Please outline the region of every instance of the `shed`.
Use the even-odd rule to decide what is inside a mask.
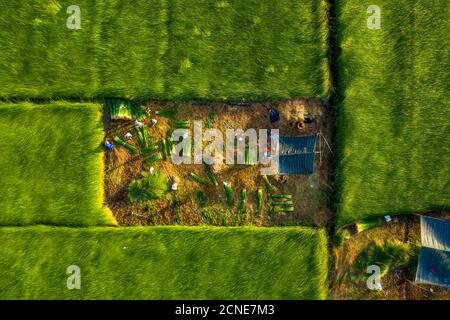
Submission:
[[[450,220],[444,220],[421,216],[421,238],[422,246],[417,269],[415,283],[435,285],[446,287],[450,289]]]
[[[314,169],[317,135],[313,135],[309,136],[279,136],[279,163],[278,172],[281,174],[313,174]]]

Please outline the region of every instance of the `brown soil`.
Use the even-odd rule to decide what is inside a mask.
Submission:
[[[116,145],[111,152],[106,152],[105,179],[106,196],[109,206],[120,225],[152,225],[156,224],[211,225],[256,225],[260,226],[283,225],[306,225],[325,226],[332,217],[332,212],[328,208],[328,163],[330,155],[327,148],[322,142],[317,145],[322,151],[321,156],[317,156],[314,175],[269,176],[269,180],[276,186],[279,192],[293,195],[295,212],[287,214],[271,215],[269,201],[265,199],[264,208],[260,213],[256,213],[256,191],[262,188],[267,193],[258,165],[215,165],[214,169],[219,183],[217,187],[210,183],[206,186],[200,184],[188,175],[193,172],[207,179],[203,165],[174,165],[170,160],[153,163],[154,170],[160,170],[167,174],[171,183],[177,181],[178,191],[170,191],[162,199],[139,205],[130,203],[127,195],[129,183],[142,177],[142,172],[148,170],[139,156],[132,156],[126,149]],[[226,129],[280,129],[280,135],[307,135],[322,132],[326,137],[329,133],[329,129],[326,112],[319,99],[294,99],[296,100],[270,103],[254,103],[244,106],[216,103],[205,104],[149,102],[146,106],[150,116],[141,122],[149,124],[149,131],[152,141],[158,142],[165,138],[171,127],[171,119],[153,115],[155,111],[159,111],[177,108],[176,120],[202,120],[204,126],[210,114],[214,114],[214,118],[211,122],[213,128],[220,129],[224,134]],[[107,121],[105,122],[106,138],[111,139],[115,136],[123,137],[128,131],[134,135],[129,144],[139,146],[135,134],[133,121]],[[226,198],[222,182],[230,183],[234,192],[235,204],[232,208],[226,204]],[[300,130],[293,124],[297,121],[303,119],[304,113],[316,119],[313,123]],[[275,107],[280,113],[280,120],[271,126],[267,112],[268,107]],[[246,210],[240,213],[238,209],[242,187],[247,190]],[[198,190],[206,195],[206,207],[201,208],[197,196]],[[158,123],[153,127],[150,123],[151,118],[157,119]]]

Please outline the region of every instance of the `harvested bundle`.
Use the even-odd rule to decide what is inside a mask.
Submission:
[[[188,120],[185,120],[181,121],[174,121],[172,124],[175,129],[189,129],[190,127],[190,121]]]
[[[201,184],[206,185],[208,184],[207,180],[204,178],[192,172],[190,174],[192,178]]]
[[[336,237],[337,239],[338,244],[340,245],[345,241],[351,238],[351,234],[349,230],[345,229],[344,230],[338,233]]]
[[[257,210],[255,211],[260,212],[262,208],[263,194],[263,193],[262,189],[258,189],[257,192]]]
[[[137,153],[137,149],[133,146],[127,143],[120,138],[116,136],[115,135],[114,141],[118,144],[124,147],[128,150],[131,152],[129,153],[135,154]]]
[[[142,148],[145,148],[149,146],[149,140],[148,129],[146,125],[142,125],[144,126],[135,126],[135,129],[137,134],[138,140],[141,145]]]
[[[155,145],[150,143],[149,146],[146,147],[141,149],[141,154],[144,156],[148,155],[152,153],[153,153],[158,150],[158,147]]]
[[[294,210],[294,201],[291,200],[292,198],[293,197],[289,194],[271,194],[273,211],[277,213],[278,212],[293,212]]]
[[[250,160],[250,155],[249,146],[247,143],[245,146],[245,151],[244,158],[245,164],[249,164]]]
[[[292,199],[292,195],[286,194],[272,194],[271,196],[272,200],[272,204],[273,212],[277,213],[284,212],[293,212],[294,208]]]
[[[163,160],[167,160],[167,145],[165,140],[162,140],[161,143],[161,148],[162,158]]]
[[[256,154],[254,152],[250,152],[250,149],[249,144],[247,144],[245,145],[245,149],[244,160],[246,165],[252,165],[257,163],[256,159],[255,158]]]
[[[182,156],[185,157],[191,157],[192,153],[192,148],[193,146],[192,139],[189,135],[188,137],[184,138],[185,144],[183,149],[182,150]]]
[[[213,113],[209,113],[208,118],[205,124],[205,127],[209,129],[213,128],[212,127],[212,123],[215,117],[215,114]]]
[[[292,199],[292,195],[286,194],[273,194],[272,193],[271,198],[276,199]]]
[[[288,212],[292,212],[294,211],[294,207],[274,207],[273,210],[275,213]]]
[[[131,114],[134,119],[139,120],[143,120],[147,115],[147,114],[144,108],[139,104],[135,103],[131,103]]]
[[[291,206],[293,205],[293,201],[291,200],[286,201],[278,202],[272,201],[272,205],[275,206]]]
[[[267,176],[263,175],[262,177],[265,183],[267,188],[270,191],[268,192],[272,192],[276,190],[276,188],[269,180]]]
[[[360,222],[356,223],[356,229],[359,234],[360,232],[380,226],[380,219],[376,218],[377,219],[370,219]]]
[[[120,99],[108,99],[106,102],[107,109],[110,116],[112,120],[131,120],[132,118],[132,105],[131,101]]]
[[[175,147],[173,142],[170,137],[167,137],[166,140],[166,147],[168,155],[172,155],[174,153]]]
[[[239,211],[241,212],[244,211],[245,207],[246,200],[247,196],[247,191],[244,187],[244,189],[242,189],[241,194],[241,199],[239,207]]]
[[[218,186],[219,185],[217,179],[214,174],[210,165],[205,164],[205,171],[211,182],[216,186]]]
[[[234,200],[233,191],[231,187],[227,182],[223,182],[224,187],[226,195],[227,201],[227,202],[230,206],[234,205]]]
[[[175,117],[178,111],[176,108],[174,109],[159,111],[155,111],[155,115],[157,115],[163,117],[169,118],[171,119]]]
[[[197,191],[196,195],[199,203],[200,207],[203,208],[206,206],[206,198],[205,194],[201,191]]]
[[[159,155],[155,154],[156,155],[152,155],[144,160],[144,163],[149,166],[153,164],[155,162],[161,160],[161,157]]]

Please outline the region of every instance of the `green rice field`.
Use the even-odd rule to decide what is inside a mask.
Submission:
[[[327,50],[326,0],[311,0],[305,1],[283,0],[275,2],[267,0],[203,0],[199,1],[161,0],[138,0],[133,2],[122,0],[81,0],[76,3],[81,9],[81,30],[70,30],[66,27],[67,9],[73,2],[66,0],[45,0],[29,1],[0,2],[0,28],[2,32],[0,39],[0,98],[74,98],[115,97],[145,99],[182,99],[237,100],[327,95],[329,88]]]
[[[357,299],[396,297],[408,297],[408,287],[423,291],[418,297],[435,298],[433,290],[424,289],[409,280],[415,267],[409,261],[400,267],[393,264],[406,259],[407,249],[419,238],[419,223],[410,217],[398,219],[396,226],[380,224],[381,216],[430,212],[442,214],[450,208],[450,32],[450,0],[277,0],[77,0],[0,1],[0,300],[42,299],[85,300],[184,299],[313,300],[357,294]],[[258,180],[245,172],[201,164],[201,169],[177,170],[169,163],[174,143],[167,139],[176,127],[189,128],[196,117],[203,119],[207,128],[268,123],[268,105],[282,116],[271,127],[291,130],[297,135],[322,134],[328,138],[325,146],[318,142],[318,148],[334,150],[317,156],[315,173],[295,180],[284,175]],[[382,248],[371,256],[386,258],[386,276],[396,277],[395,283],[383,282],[383,292],[367,291],[365,262],[375,245]],[[75,4],[81,8],[81,30],[67,29],[68,7]],[[367,8],[376,4],[381,10],[381,29],[369,29]],[[81,269],[81,288],[75,291],[67,287],[70,265]],[[399,243],[398,248],[381,246],[386,237]],[[229,221],[239,227],[211,227],[204,223],[227,225]],[[297,226],[273,227],[291,219]],[[308,214],[295,216],[294,203],[304,211]],[[105,138],[116,144],[108,150],[103,145]],[[201,105],[201,111],[191,112],[188,106]],[[269,110],[270,118],[276,118],[274,110]],[[252,113],[253,106],[263,113]],[[240,117],[240,109],[249,115]]]
[[[0,299],[325,299],[327,295],[327,242],[324,230],[298,227],[292,228],[259,228],[245,227],[235,228],[189,227],[82,228],[42,227],[0,227],[0,266],[2,273],[0,280]],[[67,290],[67,268],[72,265],[79,266],[81,273],[81,290]]]
[[[103,157],[101,145],[104,136],[101,119],[100,105],[84,103],[80,104],[58,102],[53,104],[35,105],[30,103],[8,104],[0,104],[0,184],[2,188],[0,195],[0,225],[19,225],[42,224],[73,226],[110,225],[114,222],[109,210],[103,206]]]
[[[450,134],[450,86],[450,36],[448,32],[450,25],[450,2],[434,0],[391,0],[381,2],[381,30],[371,30],[367,28],[367,8],[374,1],[362,0],[344,0],[336,2],[337,8],[339,39],[342,51],[339,61],[339,87],[344,98],[339,108],[337,125],[339,150],[338,169],[338,224],[342,225],[356,220],[388,214],[411,213],[429,210],[444,210],[449,208],[450,202],[449,184]]]
[[[326,55],[327,31],[326,1],[316,0],[301,1],[285,0],[278,1],[258,0],[170,0],[168,9],[169,17],[168,24],[169,42],[168,51],[164,58],[169,92],[171,97],[237,100],[243,98],[254,100],[264,98],[287,98],[297,96],[314,96],[327,94],[328,86],[328,63]]]

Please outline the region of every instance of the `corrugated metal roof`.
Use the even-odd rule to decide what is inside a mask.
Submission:
[[[315,155],[315,147],[317,138],[317,134],[312,136],[305,136],[289,137],[279,136],[279,174],[312,174],[314,169]]]
[[[421,216],[421,238],[422,246],[446,251],[450,251],[450,220],[444,220],[433,218]]]

